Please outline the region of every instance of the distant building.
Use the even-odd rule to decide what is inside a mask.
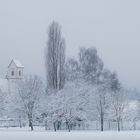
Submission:
[[[8,66],[7,74],[5,78],[6,79],[1,79],[0,77],[0,90],[2,90],[2,91],[10,94],[14,92],[15,92],[16,84],[18,81],[23,79],[23,74],[24,66],[17,60],[13,59]]]

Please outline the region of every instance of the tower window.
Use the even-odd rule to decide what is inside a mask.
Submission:
[[[11,75],[14,76],[14,71],[13,72],[12,70]]]
[[[21,71],[19,71],[19,76],[21,76]]]

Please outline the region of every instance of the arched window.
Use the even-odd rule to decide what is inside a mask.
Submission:
[[[21,76],[21,71],[19,71],[19,76]]]
[[[14,76],[14,71],[13,72],[12,70],[11,75]]]

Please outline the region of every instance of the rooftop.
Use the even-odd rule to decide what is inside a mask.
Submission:
[[[12,62],[14,62],[16,66],[20,68],[24,68],[24,67],[20,62],[19,60],[13,59],[10,63],[8,67],[9,67]]]

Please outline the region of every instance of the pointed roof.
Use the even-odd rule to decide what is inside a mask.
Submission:
[[[21,62],[15,59],[12,59],[12,60],[8,66],[8,68],[9,68],[12,62],[19,68],[24,68],[24,66],[20,63]]]

